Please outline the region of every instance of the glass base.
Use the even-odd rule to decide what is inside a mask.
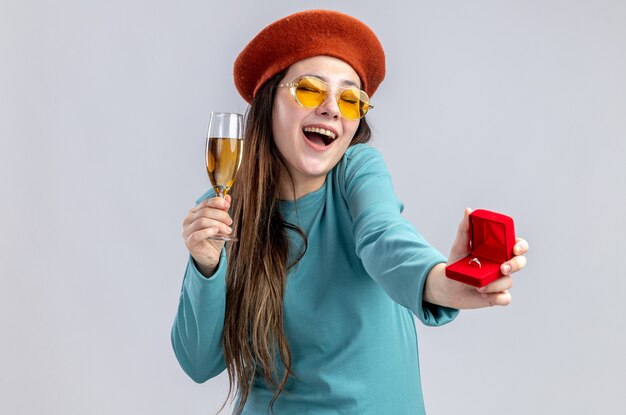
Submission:
[[[216,235],[211,237],[205,238],[208,240],[212,240],[231,241],[236,241],[240,240],[238,238],[234,236]]]

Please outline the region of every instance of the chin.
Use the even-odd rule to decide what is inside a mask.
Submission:
[[[305,168],[301,171],[305,177],[309,177],[313,179],[321,177],[326,175],[326,174],[332,169],[325,166],[317,166],[315,167],[312,166]]]
[[[318,177],[326,175],[337,163],[330,160],[323,160],[316,159],[312,160],[303,160],[302,165],[301,163],[302,171],[305,175],[313,177]]]

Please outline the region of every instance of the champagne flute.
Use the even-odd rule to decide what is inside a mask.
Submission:
[[[232,186],[241,163],[243,143],[243,118],[242,114],[230,113],[211,112],[207,137],[205,157],[208,176],[217,196],[224,198]],[[229,241],[237,241],[238,237],[219,234],[208,238],[209,239]]]

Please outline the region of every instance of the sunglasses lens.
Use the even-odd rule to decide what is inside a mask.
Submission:
[[[325,82],[315,77],[305,76],[294,81],[295,86],[292,86],[291,92],[298,103],[303,106],[309,108],[315,108],[321,105],[327,97],[327,88]],[[352,119],[360,119],[370,110],[369,98],[367,94],[357,88],[350,88],[343,91],[340,95],[338,101],[338,106],[341,113],[345,118]]]
[[[310,77],[302,77],[297,83],[295,94],[299,103],[305,107],[312,108],[318,107],[325,100],[326,94],[326,87],[322,81],[318,79]]]
[[[369,108],[369,98],[366,93],[355,88],[345,90],[340,96],[339,101],[339,108],[344,117],[351,119],[358,119],[364,117]]]

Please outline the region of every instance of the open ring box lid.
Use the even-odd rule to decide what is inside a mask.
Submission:
[[[513,257],[513,249],[515,242],[514,220],[510,217],[496,212],[480,209],[472,212],[469,217],[470,223],[470,230],[471,252],[467,257],[447,266],[445,272],[447,277],[476,287],[482,287],[501,277],[500,266]],[[475,261],[471,262],[473,258],[477,258],[481,266]]]

